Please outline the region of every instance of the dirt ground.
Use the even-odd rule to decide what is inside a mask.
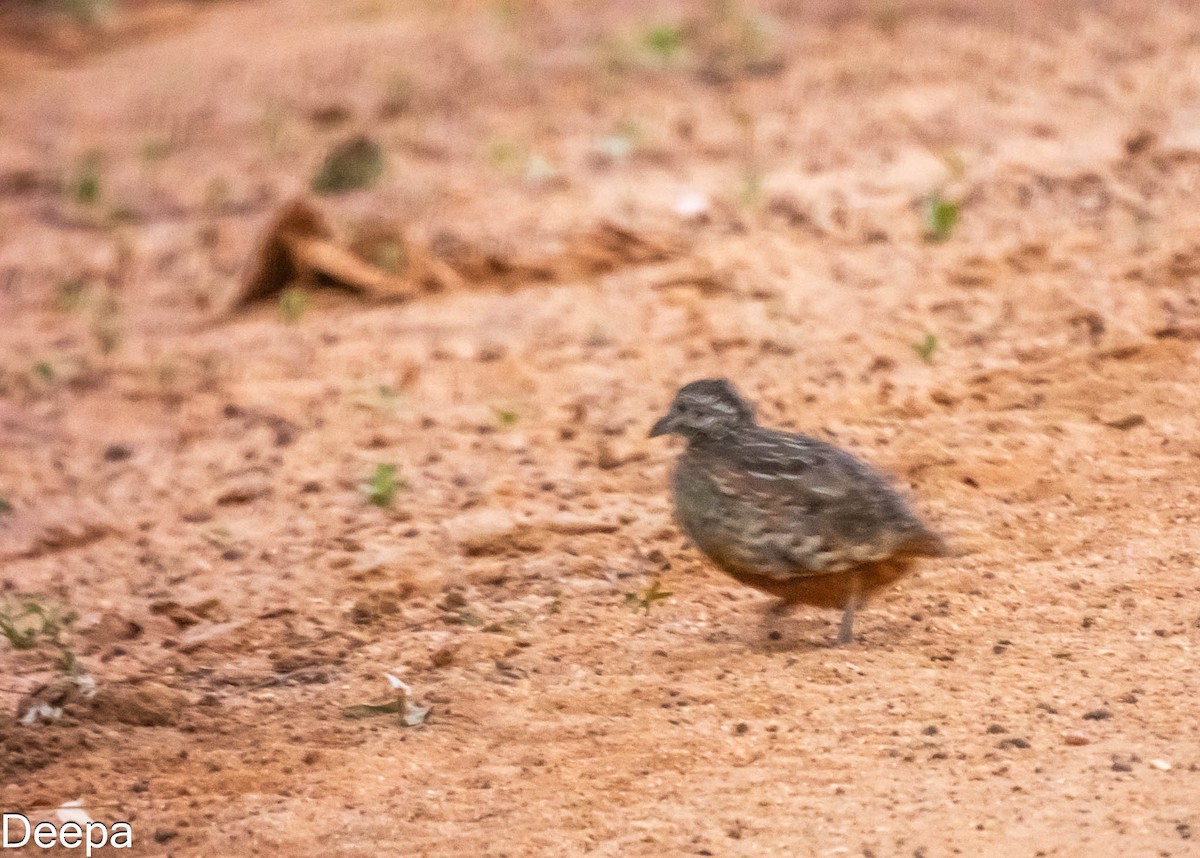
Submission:
[[[693,4],[268,0],[174,5],[163,26],[99,23],[54,40],[0,39],[0,559],[0,597],[77,615],[57,639],[20,652],[0,641],[0,809],[40,818],[78,798],[94,819],[131,821],[137,855],[424,855],[1184,856],[1200,854],[1200,487],[1200,9],[1169,3],[853,3]],[[709,568],[673,525],[666,485],[679,442],[645,437],[679,384],[712,375],[733,378],[768,423],[831,438],[893,474],[957,555],[930,563],[861,613],[853,645],[834,648],[836,615],[812,609],[772,618],[768,601]],[[360,132],[382,145],[387,168],[373,186],[318,202],[343,235],[383,217],[456,271],[460,279],[405,304],[310,288],[225,312],[271,213],[307,187],[330,147]],[[390,715],[349,719],[345,707],[390,700],[389,671],[431,712],[418,727]],[[944,242],[926,237],[931,194],[960,213]],[[391,506],[373,505],[365,485],[380,464],[397,466]],[[96,684],[91,698],[56,660],[60,649]],[[636,599],[658,579],[671,595],[640,611]],[[18,722],[38,700],[63,716]]]

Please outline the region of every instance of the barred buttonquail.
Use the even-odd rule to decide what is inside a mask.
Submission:
[[[680,434],[689,442],[674,471],[673,488],[677,518],[685,531],[708,559],[737,580],[782,599],[784,605],[803,604],[844,610],[837,643],[851,641],[854,613],[867,596],[904,576],[916,557],[945,555],[944,542],[922,524],[880,474],[846,452],[814,438],[757,426],[752,408],[726,380],[700,380],[680,388],[667,414],[655,424],[649,435]]]

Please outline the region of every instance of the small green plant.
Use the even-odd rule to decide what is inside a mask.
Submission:
[[[927,240],[935,242],[944,242],[949,238],[959,218],[960,208],[959,204],[943,197],[941,191],[936,191],[927,198],[925,205],[925,223]]]
[[[377,465],[369,481],[363,485],[363,489],[367,496],[369,503],[381,508],[388,508],[392,505],[396,491],[406,489],[408,484],[397,478],[397,465],[381,463]]]
[[[58,657],[55,660],[55,666],[59,672],[67,676],[84,678],[85,673],[76,653],[72,650],[65,647],[59,647]]]
[[[0,495],[0,515],[4,515],[12,512],[13,508],[11,502],[5,497]]]
[[[45,642],[65,652],[65,647],[61,641],[61,633],[75,619],[74,615],[47,604],[35,596],[25,596],[7,600],[0,602],[0,635],[8,640],[13,649],[30,650]]]
[[[384,673],[394,694],[393,699],[381,704],[357,704],[343,708],[343,717],[357,719],[386,715],[398,715],[402,726],[418,726],[423,723],[431,710],[431,706],[422,706],[412,702],[413,689],[393,674]]]
[[[304,290],[290,286],[281,293],[279,301],[280,313],[287,322],[295,324],[305,315],[309,307],[309,296]]]
[[[665,62],[670,62],[678,55],[684,45],[684,35],[682,29],[676,25],[661,24],[650,27],[645,33],[642,40],[646,49],[655,56]]]
[[[515,425],[519,418],[518,414],[513,410],[501,408],[492,408],[499,424],[504,427],[510,427]]]
[[[52,384],[56,378],[56,373],[52,364],[47,361],[39,361],[33,365],[33,371],[36,376],[47,384]]]
[[[640,593],[630,592],[625,594],[625,603],[635,610],[642,610],[648,614],[655,603],[666,600],[674,594],[670,591],[662,590],[660,579],[655,579],[649,586]]]
[[[0,636],[7,640],[14,650],[39,651],[49,657],[54,668],[73,684],[82,696],[90,698],[95,695],[95,680],[86,671],[68,642],[63,637],[65,630],[76,618],[73,613],[65,611],[36,595],[0,596]],[[63,716],[63,708],[58,701],[38,700],[35,693],[33,705],[17,714],[22,724],[32,724],[39,720],[57,720]]]
[[[922,341],[911,344],[914,351],[923,361],[929,364],[933,364],[933,357],[938,345],[938,339],[934,334],[926,334]]]
[[[89,150],[81,158],[69,183],[70,192],[74,200],[83,206],[93,206],[99,202],[102,192],[102,177],[104,162],[104,154],[97,150]]]
[[[329,153],[312,180],[311,187],[315,193],[323,195],[335,194],[372,187],[383,175],[385,168],[385,156],[382,147],[366,135],[357,135],[335,146]]]

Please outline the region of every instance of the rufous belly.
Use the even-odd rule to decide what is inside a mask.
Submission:
[[[865,598],[874,592],[890,585],[908,573],[913,562],[911,558],[887,560],[830,573],[801,576],[789,579],[781,579],[765,575],[738,571],[726,573],[740,582],[781,599],[790,604],[801,604],[824,608],[844,608],[857,587],[860,597]]]

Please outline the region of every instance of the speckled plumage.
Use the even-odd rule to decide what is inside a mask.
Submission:
[[[839,643],[850,639],[854,610],[870,594],[906,574],[915,558],[946,553],[941,539],[925,527],[886,480],[866,464],[834,446],[807,436],[757,426],[752,409],[727,381],[708,380],[689,383],[678,392],[669,412],[655,426],[650,435],[683,434],[689,445],[678,461],[672,478],[676,513],[681,526],[704,554],[731,577],[790,602],[845,610]]]

